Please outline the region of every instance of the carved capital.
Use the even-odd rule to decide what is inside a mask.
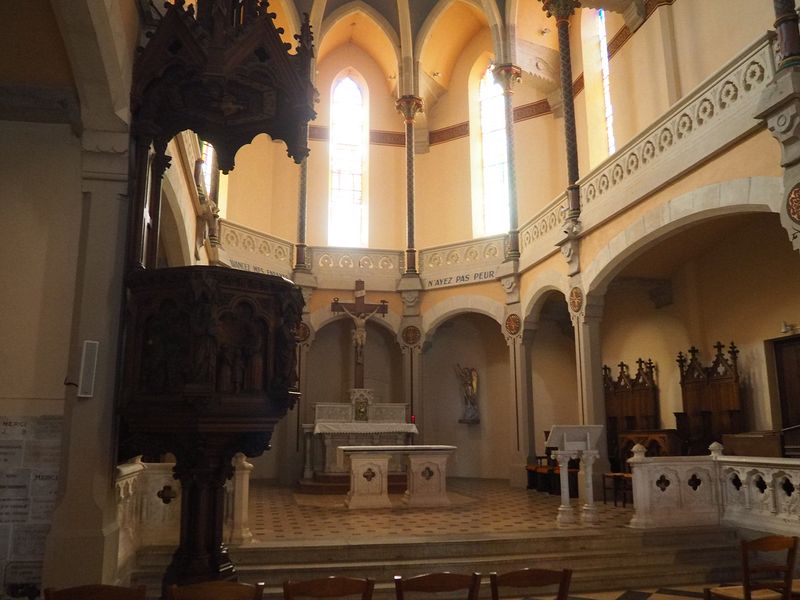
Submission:
[[[509,94],[513,93],[513,86],[520,83],[522,75],[522,69],[518,66],[508,63],[495,65],[493,72],[494,80],[503,87],[504,94]]]
[[[417,113],[423,111],[423,102],[422,98],[412,95],[404,95],[397,99],[395,103],[395,107],[401,114],[407,124],[413,123]]]
[[[558,20],[567,20],[581,4],[578,0],[541,0],[543,7],[548,17],[554,17]]]
[[[765,91],[760,108],[764,107],[758,116],[766,121],[767,127],[782,147],[781,165],[787,167],[800,162],[800,74],[786,70],[781,72]]]
[[[568,220],[564,226],[564,236],[557,244],[568,265],[568,276],[574,276],[580,272],[580,224]]]

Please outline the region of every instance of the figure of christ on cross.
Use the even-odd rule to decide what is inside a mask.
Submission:
[[[365,300],[366,293],[363,279],[355,281],[355,301],[351,303],[342,303],[335,297],[331,305],[332,312],[337,313],[343,312],[354,320],[354,328],[352,336],[355,353],[354,388],[364,388],[364,347],[366,343],[366,321],[376,314],[386,315],[388,311],[388,302],[382,299],[379,304],[368,304]]]

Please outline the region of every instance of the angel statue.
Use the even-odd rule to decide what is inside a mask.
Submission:
[[[476,369],[471,367],[462,367],[457,363],[454,370],[461,381],[463,387],[464,405],[464,410],[463,417],[458,421],[461,423],[472,424],[476,424],[480,422],[477,393],[478,387],[478,374]]]

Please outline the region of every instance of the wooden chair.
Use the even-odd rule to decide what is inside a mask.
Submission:
[[[330,577],[303,581],[285,581],[283,587],[285,600],[292,600],[298,597],[331,598],[360,595],[361,600],[371,600],[374,587],[374,580],[367,578],[366,579],[334,576]]]
[[[48,588],[44,590],[44,600],[145,600],[146,594],[146,590],[145,586],[139,586],[134,588],[108,585],[97,584],[95,585],[88,585],[59,589]]]
[[[251,584],[222,580],[218,581],[210,581],[180,586],[172,585],[167,589],[167,600],[261,600],[263,595],[264,583]]]
[[[766,536],[741,543],[743,581],[742,585],[707,588],[703,591],[705,600],[789,600],[791,596],[792,579],[797,549],[798,538],[785,536]],[[772,553],[785,552],[785,559],[777,562],[753,561],[753,553],[766,552]]]
[[[404,579],[400,576],[394,576],[396,595],[396,600],[404,600],[405,592],[432,593],[466,591],[466,600],[478,600],[481,577],[479,573],[474,573],[470,575],[445,572],[437,572],[412,577]]]
[[[501,595],[501,588],[515,588],[511,596],[516,598],[520,597],[519,588],[538,588],[557,585],[558,589],[555,600],[567,600],[572,573],[570,569],[557,570],[539,569],[533,569],[529,568],[500,574],[494,572],[490,573],[490,580],[492,600],[498,600],[509,595],[507,594]]]

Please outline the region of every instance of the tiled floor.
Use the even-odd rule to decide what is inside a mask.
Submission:
[[[254,481],[250,491],[250,526],[258,543],[282,545],[287,542],[301,543],[305,540],[355,542],[362,538],[379,541],[383,538],[394,541],[440,540],[465,535],[483,534],[489,536],[581,528],[581,525],[557,527],[555,519],[560,501],[559,497],[528,490],[510,488],[507,482],[499,480],[448,479],[448,488],[452,506],[444,508],[409,508],[402,504],[400,495],[391,495],[393,507],[389,509],[348,510],[344,505],[344,495],[303,495],[289,488],[281,488]],[[569,600],[682,600],[702,598],[702,586],[683,586],[678,589],[668,588],[632,590],[573,594]],[[598,528],[617,528],[626,526],[633,513],[632,509],[598,502]],[[577,509],[577,499],[571,501]]]
[[[317,495],[299,494],[288,488],[280,488],[253,481],[250,493],[251,530],[259,541],[340,539],[395,537],[399,534],[405,537],[438,538],[463,534],[493,534],[520,533],[557,529],[555,520],[560,501],[559,497],[533,491],[511,488],[505,480],[448,479],[448,488],[452,506],[440,508],[409,508],[402,504],[400,495],[392,495],[393,508],[382,509],[352,510],[344,507],[344,495]],[[629,523],[633,509],[600,504],[597,505],[598,527],[621,527]],[[573,505],[577,507],[577,499],[572,499]]]

